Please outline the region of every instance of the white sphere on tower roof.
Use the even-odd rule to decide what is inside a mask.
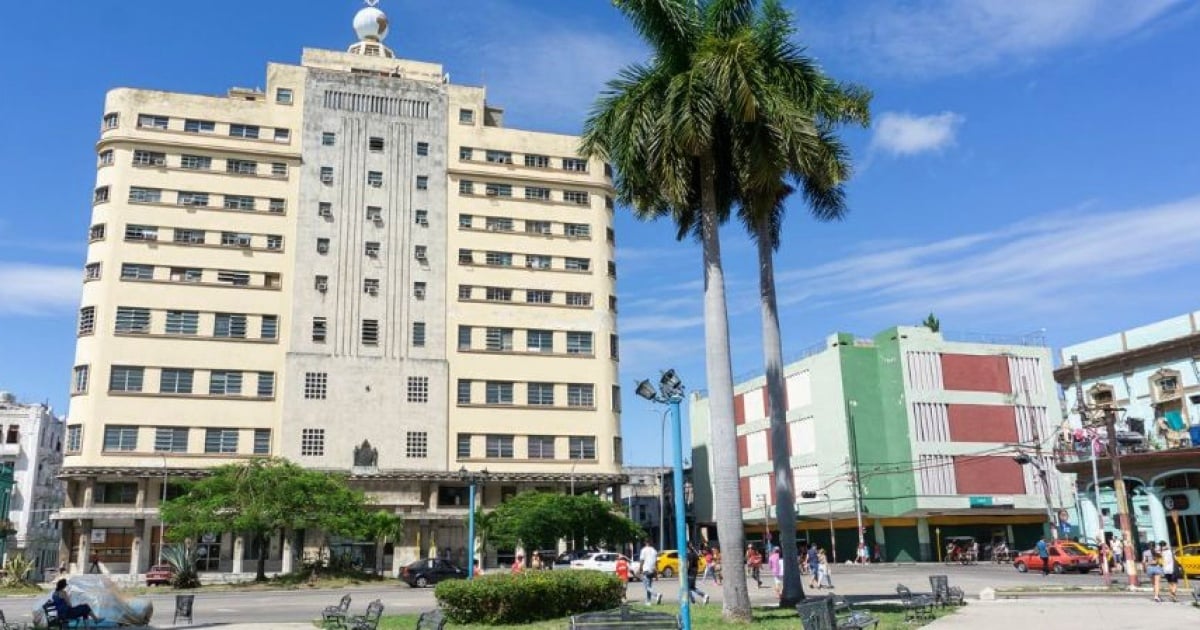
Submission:
[[[385,13],[372,5],[362,9],[354,16],[353,26],[360,40],[368,40],[381,41],[386,37],[389,27],[388,19]]]

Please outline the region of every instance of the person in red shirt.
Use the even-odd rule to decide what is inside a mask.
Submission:
[[[623,556],[618,556],[615,566],[615,570],[617,575],[622,582],[623,583],[628,583],[629,579],[629,564],[627,559]]]
[[[511,571],[513,575],[519,574],[522,571],[524,563],[524,556],[522,553],[518,553],[516,556],[514,561],[511,566]]]

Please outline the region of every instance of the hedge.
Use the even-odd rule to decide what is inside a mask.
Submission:
[[[448,619],[458,624],[517,624],[564,617],[575,614],[619,607],[625,600],[626,586],[614,575],[588,570],[547,570],[543,571],[526,571],[516,575],[502,574],[480,576],[472,580],[451,580],[440,582],[435,588],[435,597]]]

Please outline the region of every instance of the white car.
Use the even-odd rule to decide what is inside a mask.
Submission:
[[[602,551],[588,554],[586,557],[572,561],[571,564],[571,569],[588,569],[615,574],[617,558],[625,557],[614,552]]]

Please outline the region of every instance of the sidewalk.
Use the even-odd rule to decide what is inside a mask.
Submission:
[[[1200,611],[1193,607],[1189,594],[1186,604],[1181,597],[1180,603],[1154,603],[1149,596],[1138,598],[1127,597],[1074,599],[1066,597],[1013,600],[981,601],[973,600],[953,614],[942,618],[926,626],[932,630],[966,629],[975,630],[1010,630],[1017,628],[1073,627],[1078,628],[1119,628],[1123,630],[1162,630],[1166,628],[1187,628],[1200,626]]]

